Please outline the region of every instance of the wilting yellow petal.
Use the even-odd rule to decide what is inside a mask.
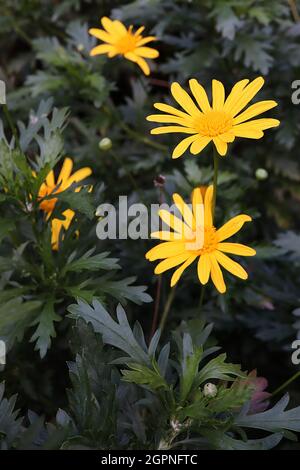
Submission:
[[[228,271],[234,275],[244,280],[248,278],[248,275],[244,268],[238,263],[229,258],[228,256],[221,252],[217,251],[215,251],[214,255],[219,263]]]
[[[254,256],[257,252],[252,248],[242,244],[237,243],[221,242],[223,243],[219,243],[217,247],[220,251],[232,254],[243,256]]]

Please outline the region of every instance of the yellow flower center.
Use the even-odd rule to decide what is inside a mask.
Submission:
[[[201,255],[201,254],[210,253],[216,250],[219,242],[215,227],[211,226],[212,227],[198,227],[194,233],[194,237],[190,241],[186,241],[186,249],[194,254]]]
[[[194,123],[194,127],[200,135],[205,136],[211,137],[215,137],[226,132],[232,128],[232,119],[230,115],[222,111],[210,111],[195,118]]]
[[[116,42],[115,46],[118,51],[119,54],[126,54],[126,53],[134,51],[136,49],[138,41],[141,39],[141,36],[135,36],[132,32],[132,28],[129,28],[126,34],[120,39]]]

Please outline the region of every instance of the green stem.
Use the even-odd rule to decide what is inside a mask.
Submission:
[[[216,204],[217,188],[218,175],[219,163],[219,155],[215,147],[214,148],[213,158],[214,164],[213,184],[213,190],[212,209],[212,216],[214,220],[215,208]]]
[[[176,286],[172,288],[171,289],[168,296],[163,313],[160,321],[159,328],[161,332],[163,331],[168,315],[175,296],[176,288]]]
[[[6,118],[8,124],[15,139],[16,144],[20,149],[20,144],[18,135],[17,130],[14,124],[7,106],[8,105],[4,104],[2,106],[4,114]]]
[[[296,373],[289,379],[285,382],[272,393],[271,396],[272,398],[283,390],[295,380],[299,377],[300,377],[300,371],[299,371]]]
[[[205,285],[203,285],[202,284],[200,297],[199,301],[199,305],[198,306],[200,312],[202,310],[203,300],[204,302],[205,289]]]

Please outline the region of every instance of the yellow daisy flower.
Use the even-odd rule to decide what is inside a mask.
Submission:
[[[228,144],[234,141],[236,137],[242,137],[256,139],[263,137],[265,130],[279,125],[279,120],[270,118],[252,119],[254,117],[276,106],[276,102],[272,100],[261,101],[253,104],[245,110],[241,112],[263,86],[264,80],[261,76],[250,82],[246,79],[236,82],[226,100],[224,86],[220,81],[212,80],[212,105],[210,104],[205,90],[196,79],[192,79],[188,82],[194,99],[176,82],[171,85],[171,92],[173,97],[183,110],[179,110],[172,106],[162,103],[155,103],[154,107],[166,114],[157,114],[148,116],[146,120],[161,123],[167,123],[172,125],[152,129],[151,134],[182,133],[191,135],[180,142],[174,149],[172,158],[179,158],[190,146],[190,152],[194,155],[199,154],[212,140],[220,156],[226,155]]]
[[[153,59],[159,57],[159,52],[155,49],[148,47],[144,45],[157,39],[155,36],[150,36],[144,37],[140,34],[145,30],[144,26],[139,27],[136,32],[133,32],[133,26],[131,26],[127,29],[124,24],[117,20],[113,21],[107,17],[104,17],[100,20],[104,29],[90,28],[89,33],[104,42],[106,44],[99,45],[95,47],[90,51],[90,55],[93,56],[100,54],[107,54],[109,58],[111,58],[117,55],[122,55],[127,59],[138,64],[146,76],[150,74],[150,69],[144,58]]]
[[[194,190],[192,196],[192,209],[184,202],[180,195],[174,194],[173,199],[176,206],[182,216],[182,220],[166,210],[159,210],[159,217],[174,231],[159,231],[150,235],[163,241],[146,253],[146,258],[151,261],[161,260],[154,270],[155,274],[160,274],[172,268],[177,267],[171,278],[171,288],[175,285],[179,280],[186,268],[198,258],[198,277],[201,284],[207,284],[210,276],[219,293],[225,293],[226,287],[221,269],[223,267],[232,274],[242,279],[247,279],[248,275],[244,268],[225,254],[226,253],[242,256],[252,256],[256,254],[255,250],[247,246],[237,243],[223,242],[241,229],[245,222],[252,221],[250,216],[243,214],[234,217],[218,229],[213,226],[212,207],[213,185],[207,188],[203,200],[203,191],[199,188]]]
[[[39,190],[38,197],[41,201],[39,205],[40,209],[46,213],[46,219],[48,220],[53,212],[58,198],[44,199],[47,196],[60,193],[68,188],[74,183],[81,181],[91,175],[92,171],[90,168],[86,167],[79,170],[72,174],[73,162],[71,158],[65,158],[56,183],[53,170],[51,170],[47,176],[45,181],[41,186]],[[52,237],[51,242],[53,250],[58,250],[59,238],[62,227],[66,230],[68,229],[75,214],[74,210],[68,209],[61,214],[66,218],[63,220],[54,218],[51,222]],[[81,187],[76,187],[75,192],[80,191]]]

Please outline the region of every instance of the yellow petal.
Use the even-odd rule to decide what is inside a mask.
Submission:
[[[243,79],[235,84],[232,89],[225,102],[223,110],[226,112],[230,112],[229,111],[235,104],[241,96],[241,94],[244,89],[249,82],[249,79]]]
[[[172,287],[178,282],[184,271],[190,264],[192,264],[197,257],[196,255],[194,256],[189,257],[186,262],[182,264],[182,266],[175,271],[171,279],[171,287]]]
[[[156,40],[157,38],[154,36],[150,36],[143,38],[137,42],[137,47],[143,46],[144,45],[148,43]]]
[[[193,191],[192,196],[192,200],[194,219],[194,224],[193,229],[195,230],[197,225],[198,226],[203,226],[204,224],[203,213],[204,215],[204,203],[202,195],[200,188],[195,188]]]
[[[159,215],[163,222],[165,223],[178,233],[182,234],[182,235],[191,233],[190,232],[190,228],[180,219],[168,211],[163,209],[159,211]]]
[[[134,51],[137,55],[146,58],[153,59],[158,57],[159,56],[159,52],[155,49],[147,47],[137,47]]]
[[[127,34],[127,30],[125,26],[118,20],[114,20],[113,23],[114,31],[118,31],[117,32],[119,36],[123,36]]]
[[[253,256],[257,253],[254,249],[249,247],[242,244],[225,242],[226,243],[218,243],[217,249],[221,251],[232,254],[243,256]]]
[[[109,44],[113,44],[115,41],[116,43],[115,38],[105,31],[100,29],[95,28],[91,28],[90,30],[89,28],[89,34]]]
[[[183,155],[183,154],[188,148],[195,140],[197,137],[196,135],[192,135],[182,140],[174,149],[172,154],[172,158],[174,159],[178,158]]]
[[[112,20],[111,20],[107,17],[102,17],[101,20],[102,25],[107,32],[119,36],[118,31],[118,29]]]
[[[264,81],[263,77],[259,77],[254,80],[248,85],[245,88],[242,92],[240,97],[234,105],[228,110],[231,114],[233,117],[239,113],[252,99],[258,92],[262,87],[264,83]]]
[[[225,156],[227,152],[227,143],[223,141],[222,141],[218,136],[213,138],[213,141],[216,147],[217,151],[221,156]]]
[[[211,227],[213,224],[212,213],[212,209],[213,189],[213,185],[210,185],[207,189],[205,193],[204,202],[204,223],[206,227]]]
[[[235,136],[233,132],[233,131],[229,132],[226,132],[222,134],[218,135],[219,139],[226,143],[230,143],[234,141],[235,140]]]
[[[238,124],[248,120],[277,106],[276,102],[272,100],[267,100],[265,101],[261,101],[252,105],[248,108],[242,113],[235,117],[233,121],[234,124]]]
[[[74,183],[81,181],[86,178],[92,174],[92,170],[90,168],[86,167],[85,167],[78,170],[69,178],[67,182],[69,186]]]
[[[194,218],[192,211],[188,205],[187,205],[179,194],[175,193],[174,195],[173,193],[173,199],[175,204],[182,216],[185,222],[191,229],[193,228]]]
[[[252,220],[250,216],[243,214],[242,214],[232,218],[219,229],[216,231],[218,238],[219,242],[220,242],[228,238],[236,233],[241,229],[245,222],[248,222]]]
[[[210,254],[211,268],[211,277],[214,284],[218,291],[222,294],[226,292],[226,284],[225,286],[223,275],[218,263],[214,255],[215,254]]]
[[[267,128],[277,127],[280,123],[280,121],[276,119],[268,118],[259,118],[261,119],[251,120],[239,125],[240,126],[249,126],[249,129],[262,130],[269,129]],[[238,126],[234,126],[234,128],[236,127]]]
[[[187,120],[177,116],[166,114],[161,115],[157,114],[155,115],[151,115],[147,116],[146,120],[151,122],[166,123],[172,123],[179,124],[183,126],[188,126],[189,124],[187,121]]]
[[[189,82],[190,88],[192,92],[192,93],[196,100],[201,110],[205,113],[211,111],[211,107],[205,90],[196,79],[191,79]]]
[[[244,124],[240,124],[233,127],[232,131],[236,137],[243,137],[245,138],[258,139],[264,136],[263,130],[252,128],[246,124],[248,123],[242,123]]]
[[[158,259],[162,259],[179,255],[185,252],[186,252],[185,247],[185,242],[169,241],[171,242],[165,242],[161,243],[148,251],[145,256],[149,261],[154,261]]]
[[[179,83],[175,82],[171,84],[171,92],[174,98],[186,112],[192,116],[199,116],[201,113],[187,92],[181,87]]]
[[[189,115],[186,113],[175,108],[174,107],[164,103],[155,103],[154,106],[157,109],[164,112],[178,116],[184,118],[189,118]]]
[[[46,178],[46,182],[47,186],[54,188],[56,186],[55,183],[54,173],[52,169],[48,174]]]
[[[211,266],[210,256],[208,254],[204,254],[200,256],[198,263],[198,276],[201,283],[201,284],[205,285],[208,281],[210,276]]]
[[[213,109],[216,110],[220,110],[223,108],[224,104],[225,96],[225,92],[223,84],[219,81],[214,79],[213,81],[212,79],[212,89],[213,105]]]
[[[73,163],[72,159],[68,158],[65,158],[58,178],[58,183],[62,183],[61,182],[65,183],[68,179],[70,177],[73,167]]]
[[[168,258],[160,262],[156,267],[154,271],[155,274],[160,274],[184,262],[190,257],[190,253],[185,253],[178,256],[173,256],[175,257]]]
[[[201,136],[195,140],[191,146],[190,151],[193,155],[196,155],[200,153],[208,144],[211,140],[211,137]]]
[[[134,36],[138,36],[145,30],[145,26],[140,26],[136,31],[134,34]]]
[[[232,274],[242,279],[246,280],[248,277],[248,275],[244,268],[238,263],[229,258],[228,256],[221,252],[217,251],[214,254],[218,262],[222,266],[228,271]]]
[[[192,134],[196,134],[196,132],[194,129],[178,126],[164,126],[166,127],[161,127],[155,128],[150,131],[152,135],[153,134],[157,134],[176,133],[181,133]]]
[[[176,236],[178,237],[178,234],[175,233],[170,231],[157,231],[151,233],[151,238],[157,238],[164,241],[174,241],[176,238]],[[177,238],[178,239],[181,239],[181,235],[180,238]]]
[[[90,52],[90,56],[94,56],[96,55],[109,53],[114,51],[114,46],[108,44],[104,44],[94,47]]]

